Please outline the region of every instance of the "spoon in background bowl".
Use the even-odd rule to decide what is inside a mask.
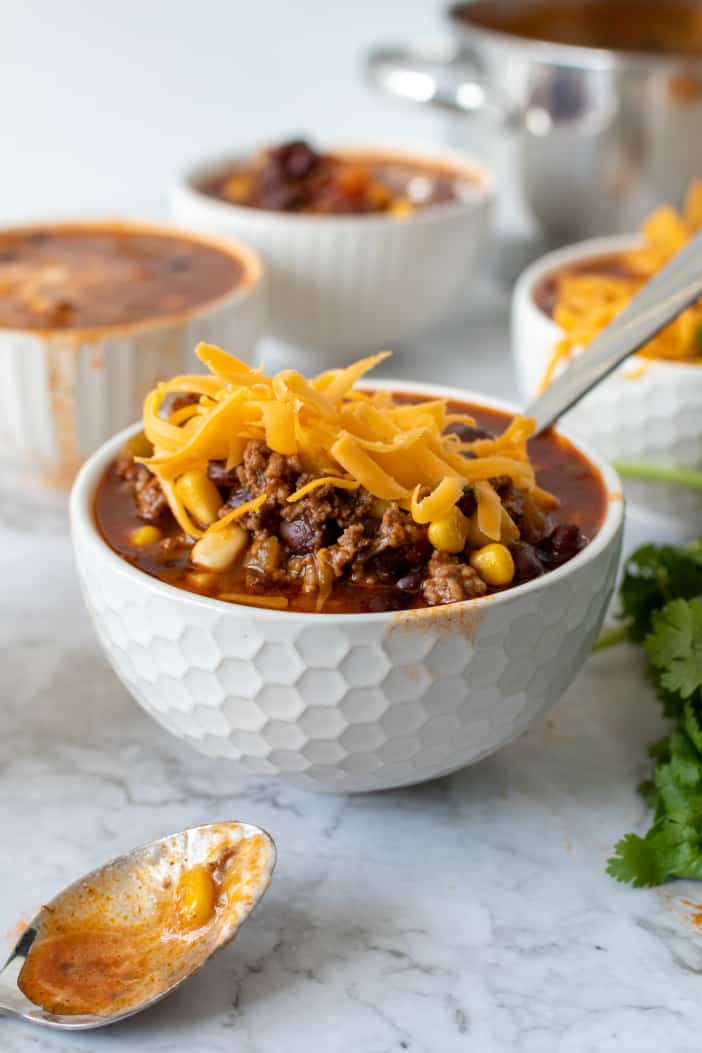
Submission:
[[[0,1012],[53,1028],[75,1030],[101,1027],[123,1019],[153,1005],[200,969],[210,957],[231,940],[269,886],[276,859],[275,845],[269,835],[257,827],[239,822],[224,822],[193,828],[156,840],[115,859],[73,883],[42,908],[23,933],[0,972]]]
[[[581,354],[539,395],[524,410],[525,415],[536,419],[537,434],[555,422],[586,394],[632,354],[639,350],[686,309],[702,297],[702,231],[694,236],[673,258],[587,346],[585,353]]]

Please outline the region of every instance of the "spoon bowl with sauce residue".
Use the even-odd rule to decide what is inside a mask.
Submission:
[[[37,914],[20,938],[0,973],[0,1012],[50,1027],[74,1030],[101,1027],[137,1013],[164,997],[203,966],[209,957],[231,940],[266,891],[275,865],[276,851],[271,837],[258,827],[238,822],[224,822],[192,828],[152,842],[115,859],[67,887]]]

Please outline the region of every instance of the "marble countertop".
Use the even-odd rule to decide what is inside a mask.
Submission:
[[[82,605],[68,543],[63,501],[26,493],[17,503],[10,479],[0,481],[0,844],[0,927],[8,947],[20,923],[66,882],[135,844],[194,824],[228,818],[247,819],[272,831],[279,845],[280,865],[268,896],[236,941],[171,998],[143,1015],[103,1032],[67,1035],[0,1019],[0,1049],[9,1053],[64,1050],[163,1053],[328,1053],[455,1053],[594,1053],[698,1050],[702,1013],[699,995],[702,943],[684,899],[700,898],[700,890],[677,883],[657,892],[620,887],[603,872],[607,855],[621,833],[644,826],[646,816],[634,788],[646,771],[645,747],[661,731],[657,707],[642,677],[639,656],[625,647],[593,658],[561,703],[517,742],[472,768],[420,788],[354,797],[316,796],[234,773],[227,764],[201,757],[160,729],[133,702],[107,666]],[[506,293],[487,284],[473,300],[466,318],[425,341],[433,355],[404,355],[394,367],[404,375],[430,379],[451,375],[454,382],[509,396]],[[627,543],[652,534],[653,526],[633,518]]]

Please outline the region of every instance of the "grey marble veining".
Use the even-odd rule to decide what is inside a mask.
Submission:
[[[9,1053],[116,1050],[143,1053],[327,1053],[400,1053],[591,1053],[699,1049],[702,939],[683,900],[702,898],[702,891],[680,883],[657,892],[624,889],[606,876],[603,866],[613,843],[625,830],[643,828],[646,816],[634,788],[646,770],[645,745],[661,731],[656,706],[640,674],[640,658],[626,648],[594,657],[561,704],[511,747],[451,778],[409,790],[354,797],[314,796],[263,780],[238,777],[223,763],[198,756],[150,721],[119,685],[102,657],[82,605],[70,556],[63,501],[26,492],[18,502],[6,477],[0,480],[0,886],[0,934],[8,947],[17,925],[63,884],[131,845],[193,824],[225,818],[244,818],[273,832],[281,858],[269,895],[235,942],[173,997],[142,1016],[99,1034],[61,1035],[0,1019],[0,1050]],[[453,360],[457,382],[494,390],[507,387],[500,298],[482,303],[486,334],[474,359],[462,358],[462,341],[439,334],[435,360],[402,359],[402,373],[428,377]],[[628,543],[654,528],[636,521]]]

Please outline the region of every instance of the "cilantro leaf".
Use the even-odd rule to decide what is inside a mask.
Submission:
[[[661,876],[659,862],[652,843],[648,840],[632,833],[622,836],[613,849],[615,853],[607,862],[607,873],[618,881],[631,883],[636,887],[644,887],[658,885],[665,878]]]
[[[699,541],[685,549],[671,546],[646,545],[636,550],[627,562],[620,594],[621,598],[623,615],[628,621],[629,635],[634,642],[642,642],[650,630],[654,613],[676,598],[689,599],[702,594],[702,545]]]
[[[683,699],[687,699],[702,688],[702,599],[683,600],[677,599],[669,603],[661,610],[652,614],[652,632],[645,638],[644,648],[652,666],[661,672],[659,682],[663,689],[669,692],[678,692]]]
[[[607,872],[618,881],[631,882],[635,887],[657,886],[672,878],[700,879],[702,875],[702,841],[694,829],[671,819],[663,818],[655,823],[643,838],[633,834],[627,834],[615,845],[615,855],[608,860]]]
[[[645,835],[628,834],[618,842],[606,868],[612,877],[639,887],[657,885],[674,878],[702,879],[702,538],[686,547],[647,545],[636,550],[627,563],[620,593],[625,626],[602,637],[601,648],[627,637],[642,645],[648,660],[647,674],[655,687],[665,717],[674,722],[670,733],[648,748],[654,765],[653,776],[640,783],[639,791],[654,814],[651,826]]]

